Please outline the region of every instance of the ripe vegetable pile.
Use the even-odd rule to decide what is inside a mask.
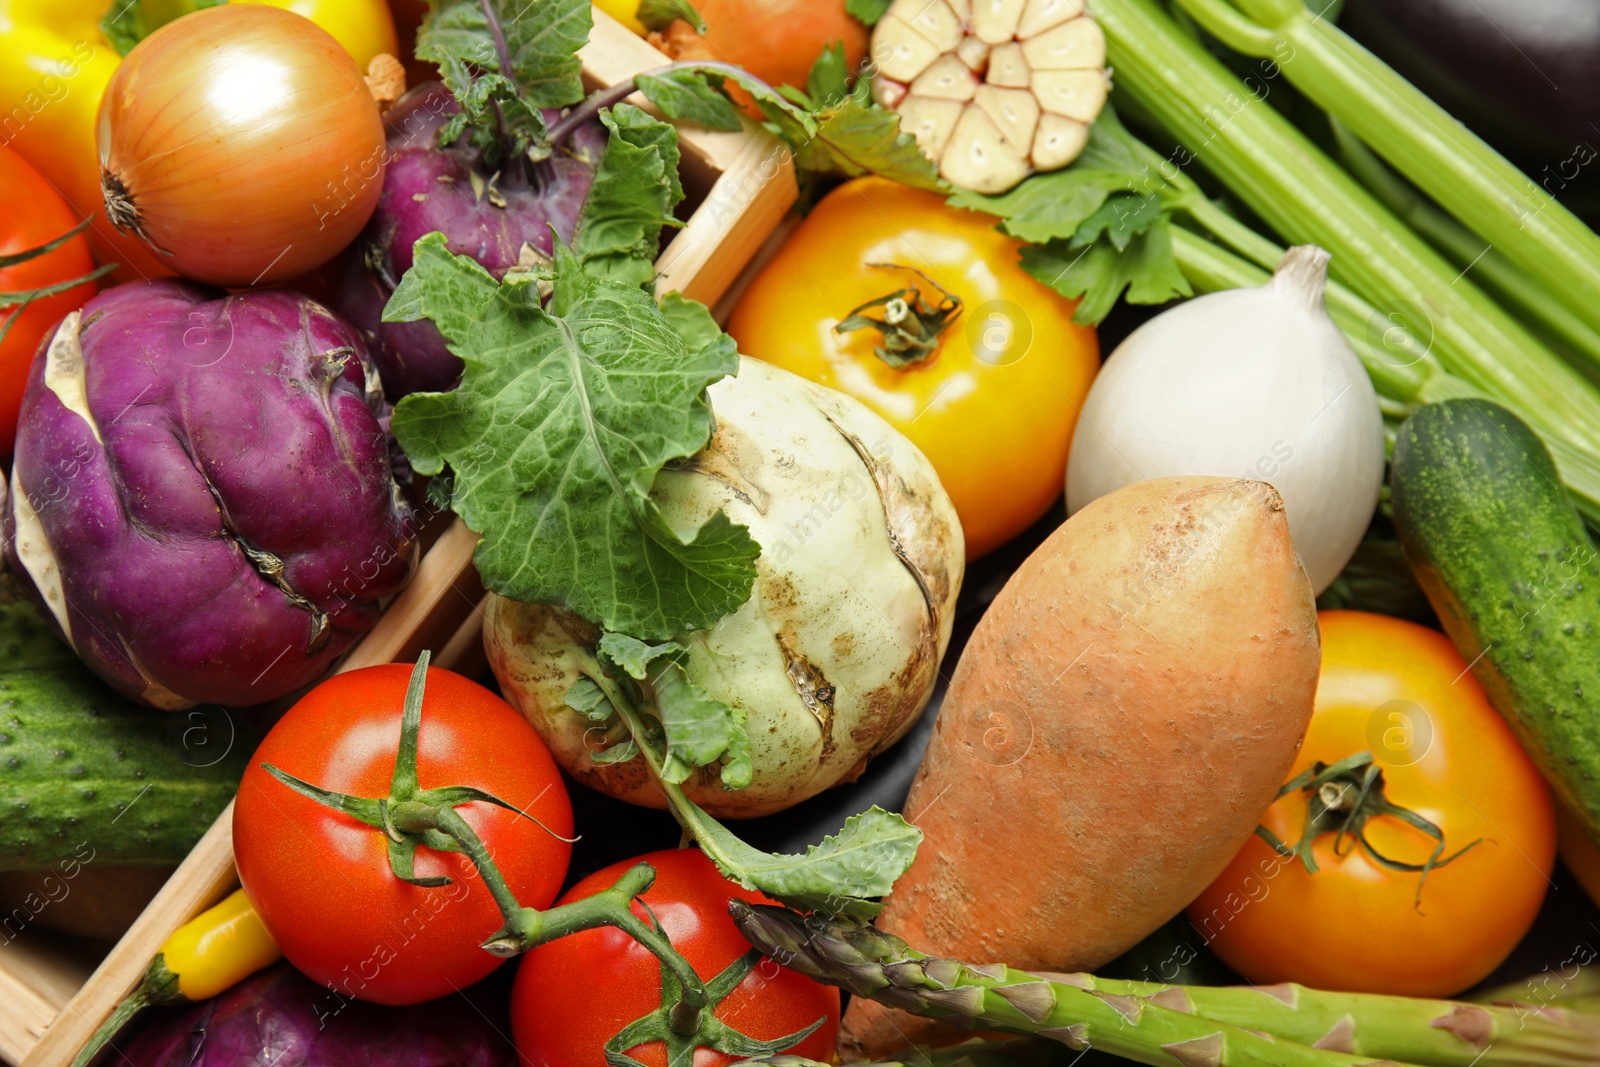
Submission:
[[[176,928],[172,894],[145,916],[163,939],[135,990],[114,1006],[92,982],[68,1010],[99,1029],[63,1062],[344,1067],[384,1062],[562,1067],[801,1067],[846,1061],[1015,1067],[1082,1054],[1160,1065],[1600,1066],[1600,971],[1570,931],[1600,923],[1600,650],[1594,522],[1600,522],[1600,238],[1564,202],[1509,161],[1302,0],[531,0],[118,0],[0,10],[1,194],[0,342],[0,930],[38,956],[53,936],[114,934],[211,825],[206,856],[230,847],[240,888]],[[712,308],[658,283],[669,236],[682,228],[687,257],[727,256],[695,284],[729,294]],[[1411,16],[1351,2],[1351,26],[1421,70]],[[800,209],[762,244],[749,183],[799,184]],[[473,579],[440,581],[446,548],[475,537]],[[0,1002],[0,1056],[34,1062],[11,1019]],[[473,622],[450,639],[439,600],[475,601]],[[1463,113],[1517,150],[1495,106]]]

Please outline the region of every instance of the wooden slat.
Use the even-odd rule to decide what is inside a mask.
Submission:
[[[108,956],[78,988],[75,978],[57,976],[47,983],[35,982],[0,951],[0,1058],[19,1067],[67,1067],[76,1051],[134,986],[169,933],[234,889],[230,805]],[[787,152],[770,136],[749,122],[743,132],[731,133],[681,128],[686,185],[694,172],[709,176],[702,203],[658,259],[660,293],[676,289],[708,304],[715,304],[794,203],[798,192]],[[471,563],[477,537],[457,520],[426,553],[412,582],[388,607],[379,623],[344,661],[339,670],[414,659],[423,648],[434,650],[436,664],[475,672],[484,666],[481,638],[483,588]],[[666,57],[596,8],[594,33],[581,55],[587,78],[606,86],[668,62]]]

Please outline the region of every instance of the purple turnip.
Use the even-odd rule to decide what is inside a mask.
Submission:
[[[4,525],[6,560],[84,660],[113,687],[157,707],[172,709],[200,702],[246,706],[275,698],[316,681],[378,617],[380,600],[407,584],[418,556],[415,519],[394,477],[385,401],[360,336],[336,315],[296,292],[256,291],[233,296],[183,281],[126,284],[100,294],[59,324],[34,361],[23,401]]]
[[[384,113],[389,152],[379,204],[360,240],[313,287],[360,330],[380,370],[388,397],[393,401],[416,391],[447,391],[457,383],[463,367],[431,322],[382,323],[381,314],[398,281],[411,265],[414,242],[432,231],[442,232],[452,253],[472,256],[498,279],[519,263],[527,267],[547,260],[553,250],[553,233],[571,242],[607,141],[605,128],[597,121],[583,122],[539,164],[520,159],[492,170],[465,136],[448,146],[438,146],[438,131],[461,110],[447,89],[437,82],[413,88]],[[545,122],[554,127],[560,117],[556,111],[544,111]]]

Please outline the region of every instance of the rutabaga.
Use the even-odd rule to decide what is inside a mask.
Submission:
[[[1073,514],[1095,499],[1136,481],[1181,474],[1235,476],[1269,481],[1284,498],[1293,539],[1317,594],[1326,589],[1353,555],[1375,512],[1384,472],[1384,429],[1375,391],[1355,352],[1325,311],[1323,298],[1329,254],[1311,245],[1290,249],[1267,286],[1209,294],[1178,306],[1139,328],[1111,355],[1087,398],[1073,441],[1067,475],[1067,509]]]
[[[720,511],[749,530],[761,548],[754,591],[742,607],[706,630],[679,637],[689,681],[745,716],[752,772],[748,786],[726,790],[714,765],[695,770],[682,785],[691,799],[718,816],[754,816],[780,810],[858,774],[867,760],[903,735],[927,704],[948,639],[964,565],[964,543],[955,513],[930,464],[909,441],[856,401],[759,361],[742,359],[738,375],[710,388],[717,428],[707,448],[658,474],[650,495],[670,525],[693,532]],[[600,631],[574,613],[546,604],[525,604],[492,595],[487,611],[486,642],[491,663],[508,699],[528,716],[565,769],[584,784],[635,803],[659,807],[666,803],[644,759],[608,762],[627,752],[627,731],[597,726],[565,701],[593,658]]]

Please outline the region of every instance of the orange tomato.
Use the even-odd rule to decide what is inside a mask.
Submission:
[[[844,0],[695,0],[694,7],[707,28],[702,36],[684,20],[674,20],[658,38],[663,50],[677,60],[720,61],[738,65],[772,86],[789,85],[804,89],[811,67],[825,48],[842,40],[848,70],[858,70],[866,56],[870,33],[865,25],[846,13]],[[744,92],[730,85],[731,94],[756,118],[762,115]]]
[[[0,308],[0,323],[17,314],[0,345],[0,455],[11,455],[22,398],[32,360],[43,338],[64,316],[82,306],[97,291],[94,283],[88,282],[55,295],[33,301],[18,314],[13,306]],[[11,207],[0,218],[0,256],[15,255],[60,237],[81,221],[42,175],[14,150],[0,145],[0,202]],[[0,292],[29,291],[64,282],[88,274],[94,267],[86,238],[81,233],[49,253],[0,270]]]
[[[1505,958],[1532,925],[1546,892],[1557,846],[1551,793],[1446,636],[1412,623],[1359,611],[1321,612],[1323,664],[1312,722],[1294,773],[1369,750],[1382,770],[1387,798],[1442,828],[1445,858],[1478,840],[1468,852],[1429,872],[1418,899],[1419,874],[1384,868],[1350,839],[1327,832],[1314,841],[1315,875],[1254,837],[1188,911],[1190,920],[1222,959],[1254,983],[1296,982],[1317,988],[1428,997],[1449,996],[1479,982]],[[1438,842],[1394,816],[1376,816],[1366,826],[1366,836],[1378,853],[1402,862],[1423,864]],[[1308,797],[1298,790],[1273,804],[1261,824],[1291,847],[1300,839]]]
[[[949,207],[942,198],[877,178],[861,178],[835,190],[822,200],[745,291],[727,327],[742,351],[859,398],[917,444],[933,463],[961,518],[969,558],[979,557],[1020,533],[1045,513],[1061,493],[1068,452],[1079,409],[1100,364],[1096,333],[1071,321],[1074,305],[1028,275],[1018,265],[1019,242],[996,231],[991,217]],[[875,267],[881,262],[921,271],[964,302],[961,312],[941,335],[930,359],[896,369],[873,353],[883,338],[875,329],[839,334],[835,329],[855,308],[899,289],[915,285],[931,305],[942,299],[937,290],[910,270]]]

